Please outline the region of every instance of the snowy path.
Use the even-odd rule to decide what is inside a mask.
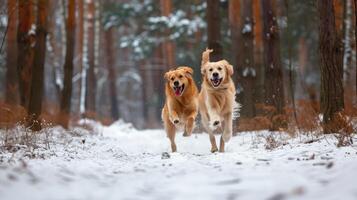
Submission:
[[[209,153],[210,146],[208,136],[203,134],[194,135],[189,138],[183,138],[180,133],[177,138],[178,153],[170,153],[170,159],[161,154],[169,151],[169,143],[162,130],[153,130],[139,131],[122,126],[102,127],[102,136],[95,136],[85,135],[73,138],[61,136],[54,134],[53,138],[57,140],[56,144],[52,144],[50,150],[35,150],[38,158],[32,159],[25,158],[18,159],[19,151],[15,154],[0,152],[0,199],[7,200],[39,199],[43,200],[52,199],[101,199],[106,200],[129,199],[155,199],[159,200],[194,199],[225,199],[229,200],[240,199],[270,199],[274,200],[287,199],[357,199],[357,147],[336,148],[333,136],[308,144],[303,144],[299,138],[292,139],[278,138],[279,141],[284,141],[288,143],[273,150],[269,151],[264,148],[266,132],[250,133],[241,134],[233,138],[227,148],[227,152],[223,154],[218,153],[214,154]]]

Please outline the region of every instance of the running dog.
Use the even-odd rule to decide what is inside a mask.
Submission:
[[[235,86],[231,77],[234,73],[233,66],[229,64],[226,60],[221,60],[217,62],[210,62],[209,54],[214,50],[208,49],[205,50],[202,55],[201,71],[203,80],[199,97],[199,109],[202,120],[203,127],[209,135],[211,146],[211,152],[213,153],[218,151],[215,138],[213,132],[215,130],[219,127],[223,127],[223,132],[221,136],[220,143],[219,152],[224,152],[225,143],[229,141],[232,136],[232,123],[233,119],[238,113],[240,106],[239,104],[235,102],[235,95],[236,93]]]
[[[190,136],[194,127],[195,119],[198,113],[198,90],[196,85],[192,77],[193,71],[190,67],[182,66],[174,70],[165,73],[164,78],[166,79],[165,90],[166,97],[165,104],[162,110],[162,118],[167,136],[171,142],[171,146],[172,152],[176,152],[177,148],[175,142],[175,135],[177,130],[184,129],[184,132],[183,136]]]

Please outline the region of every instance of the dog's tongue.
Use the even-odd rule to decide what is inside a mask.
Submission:
[[[180,95],[180,89],[182,88],[178,87],[176,88],[175,89],[175,95],[178,96]]]

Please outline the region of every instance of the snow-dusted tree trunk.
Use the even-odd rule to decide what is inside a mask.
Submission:
[[[30,85],[32,73],[33,58],[34,52],[33,50],[35,42],[35,31],[36,27],[33,23],[33,14],[32,1],[22,0],[18,0],[18,16],[17,39],[17,48],[18,52],[17,63],[17,68],[19,84],[20,103],[22,106],[27,108],[30,94]]]
[[[353,70],[352,65],[352,52],[353,54],[352,48],[353,36],[352,21],[353,23],[352,16],[352,11],[353,9],[352,4],[352,0],[345,0],[344,11],[344,29],[343,34],[344,32],[343,46],[344,44],[343,53],[343,64],[344,78],[345,84],[349,83],[351,78],[351,74]]]
[[[277,22],[276,13],[273,6],[272,7],[271,1],[261,0],[262,7],[263,25],[263,40],[264,44],[265,64],[265,78],[264,82],[265,90],[265,103],[272,106],[276,108],[278,113],[283,113],[283,109],[285,104],[284,99],[283,79],[281,59],[280,56],[280,45],[279,28]]]
[[[86,89],[87,75],[88,67],[89,69],[88,62],[88,27],[89,25],[87,17],[88,13],[88,7],[86,3],[84,4],[83,5],[83,37],[82,54],[82,61],[81,80],[80,100],[80,113],[82,117],[85,113]]]
[[[336,113],[343,110],[344,106],[344,102],[342,80],[342,67],[339,66],[340,62],[339,59],[340,43],[337,31],[336,32],[334,9],[333,0],[318,0],[317,4],[319,13],[319,46],[320,62],[321,76],[320,107],[323,114],[324,133],[334,133],[339,131],[338,124],[335,124],[333,118]]]
[[[77,22],[76,29],[76,38],[75,42],[76,42],[75,48],[76,46],[75,57],[75,67],[77,70],[79,78],[78,83],[73,86],[77,88],[75,91],[78,91],[73,94],[74,96],[75,104],[75,111],[79,111],[80,114],[81,109],[80,111],[81,102],[82,84],[83,76],[82,78],[83,72],[83,52],[84,32],[84,0],[77,0],[77,19],[76,24]]]
[[[32,130],[37,131],[41,129],[41,124],[39,120],[40,115],[42,110],[42,102],[44,83],[44,67],[46,48],[47,23],[48,7],[48,0],[37,0],[37,12],[36,35],[36,39],[35,52],[33,66],[34,73],[33,73],[31,81],[31,89],[29,102],[28,111],[29,118],[28,125]]]
[[[17,16],[17,8],[16,1],[14,1],[8,0],[7,2],[8,28],[6,38],[6,103],[11,104],[16,104],[18,101],[18,91],[17,72],[16,68],[17,64],[17,48],[16,44]]]
[[[95,108],[96,81],[95,72],[95,12],[95,2],[92,0],[88,0],[87,3],[87,16],[86,14],[87,22],[87,31],[87,40],[86,42],[87,48],[85,53],[87,57],[88,69],[86,74],[85,101],[85,112],[88,114],[92,115],[94,114],[96,109]]]
[[[68,0],[67,8],[66,31],[66,51],[64,67],[64,86],[61,94],[61,98],[60,107],[61,111],[59,123],[65,128],[68,128],[71,106],[72,88],[73,66],[75,34],[75,0]]]
[[[255,97],[256,101],[260,103],[264,102],[264,67],[263,62],[264,64],[263,57],[263,36],[262,31],[263,33],[262,14],[260,0],[253,0],[253,5],[254,25],[254,29],[253,27],[254,35],[254,63],[256,71]]]
[[[238,77],[238,85],[241,85],[238,90],[238,97],[240,102],[244,105],[242,109],[242,116],[249,117],[253,117],[255,114],[255,101],[254,94],[256,75],[256,71],[253,58],[254,48],[253,41],[254,37],[253,32],[253,6],[251,0],[242,0],[240,1],[230,1],[229,6],[233,8],[229,8],[231,18],[241,18],[236,20],[230,20],[233,28],[237,28],[239,29],[234,31],[234,35],[238,34],[238,39],[237,43],[238,48],[235,52],[239,52],[237,56],[237,61],[238,60],[236,69],[237,69],[235,77]],[[234,21],[238,23],[237,27],[234,26]],[[236,17],[237,13],[241,13],[241,15]]]

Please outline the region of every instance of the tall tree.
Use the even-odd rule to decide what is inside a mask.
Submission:
[[[354,6],[355,22],[355,45],[357,48],[357,0],[354,0]],[[356,75],[355,79],[356,83],[355,84],[356,88],[355,86],[356,95],[357,97],[357,70],[355,70],[355,74],[356,72],[355,77]],[[355,53],[355,59],[357,62],[357,53]]]
[[[167,67],[167,69],[174,67],[176,65],[175,52],[175,46],[173,42],[169,39],[166,39],[162,46],[162,55],[163,53],[165,63],[164,63]],[[166,16],[167,17],[171,14],[172,10],[172,1],[162,0],[160,0],[161,12],[162,16]],[[168,30],[167,29],[167,34],[170,35],[170,31]]]
[[[253,41],[254,37],[253,32],[253,6],[251,0],[243,0],[239,1],[229,1],[229,9],[231,18],[233,18],[230,23],[232,28],[238,28],[238,30],[232,30],[231,28],[232,35],[239,35],[232,38],[239,41],[233,41],[239,44],[237,50],[232,51],[240,55],[234,55],[238,61],[236,63],[237,73],[236,77],[239,77],[238,81],[242,84],[239,90],[238,97],[241,103],[244,105],[242,109],[242,116],[249,117],[253,117],[255,114],[255,101],[254,94],[256,75],[256,71],[253,58],[254,48]],[[241,13],[241,17],[240,15],[236,13]],[[240,20],[236,18],[242,18]],[[239,25],[235,25],[236,22]]]
[[[263,41],[264,45],[265,67],[265,77],[264,81],[265,93],[265,99],[267,104],[273,106],[277,109],[277,113],[283,113],[284,101],[283,76],[282,71],[282,67],[280,55],[280,45],[279,30],[275,13],[271,1],[261,0],[262,7],[263,25]]]
[[[78,71],[81,75],[77,85],[78,89],[78,96],[77,96],[73,98],[78,98],[78,109],[80,112],[80,106],[82,87],[82,79],[85,79],[82,75],[83,70],[83,53],[84,33],[84,0],[77,0],[78,12],[76,29],[77,31],[76,40],[76,61],[75,66],[77,67]]]
[[[342,64],[339,59],[340,51],[341,51],[337,34],[335,23],[334,7],[333,0],[317,0],[317,6],[319,13],[319,45],[320,65],[321,75],[320,108],[323,114],[324,133],[331,133],[335,132],[339,129],[334,122],[334,114],[344,109],[344,102],[342,80],[342,69],[340,65]]]
[[[344,33],[344,16],[345,14],[344,9],[344,5],[346,1],[347,0],[333,0],[333,7],[335,22],[336,31],[336,35],[338,43],[337,44],[340,49],[336,52],[338,60],[338,67],[340,67],[343,72],[343,56],[344,58],[343,46],[342,42]],[[341,78],[343,78],[343,73],[341,73]]]
[[[350,84],[351,80],[351,74],[353,70],[353,61],[352,57],[353,51],[353,42],[355,41],[352,41],[353,37],[353,15],[352,10],[353,12],[352,0],[345,0],[344,4],[343,31],[343,66],[344,76],[343,78],[346,84]]]
[[[17,60],[17,68],[19,84],[20,104],[27,108],[30,94],[30,85],[32,73],[33,55],[34,55],[33,46],[35,42],[34,35],[35,34],[32,26],[33,20],[33,14],[32,1],[24,0],[18,0],[18,16],[17,39],[17,49],[18,53]]]
[[[60,102],[61,115],[60,113],[61,120],[59,121],[63,127],[68,128],[68,124],[69,120],[71,104],[72,88],[73,66],[74,51],[75,29],[75,0],[69,0],[67,4],[67,8],[66,31],[66,50],[64,68],[64,85],[61,96],[61,104]]]
[[[111,115],[112,119],[117,120],[119,117],[119,109],[117,96],[116,79],[116,73],[115,66],[116,68],[115,52],[115,48],[114,43],[115,45],[114,39],[113,39],[115,31],[114,27],[110,27],[105,31],[106,49],[107,65],[109,80],[109,89],[111,108]]]
[[[95,66],[95,12],[95,5],[94,0],[91,0],[87,1],[87,7],[88,13],[87,18],[87,22],[86,22],[88,26],[87,29],[88,33],[87,40],[87,53],[88,67],[86,79],[85,96],[85,111],[89,114],[94,114],[95,110],[96,87]]]
[[[207,0],[207,9],[206,13],[207,23],[207,36],[208,48],[215,50],[211,53],[211,61],[217,61],[222,59],[223,57],[223,50],[221,42],[220,23],[221,23],[220,14],[220,1],[218,0]]]
[[[31,81],[31,87],[29,103],[28,109],[29,119],[29,123],[28,125],[32,130],[37,131],[41,129],[41,124],[39,120],[40,115],[42,110],[42,101],[44,82],[44,67],[46,47],[47,24],[47,20],[48,0],[38,0],[37,5],[37,11],[36,34],[36,40],[34,60],[33,65],[33,69],[35,73],[33,73]]]
[[[7,45],[6,46],[6,70],[6,103],[11,104],[16,104],[18,100],[18,87],[16,70],[17,62],[17,56],[16,35],[16,31],[17,27],[16,26],[17,24],[16,1],[7,0],[8,27],[6,41]]]
[[[231,52],[232,50],[233,56],[233,63],[235,71],[239,72],[240,68],[239,67],[241,64],[240,54],[239,49],[239,45],[241,42],[240,34],[241,24],[241,8],[240,10],[241,4],[241,0],[236,0],[234,1],[229,1],[229,8],[228,6],[229,14],[229,24],[231,33],[232,45]],[[234,73],[237,75],[234,75],[233,79],[239,90],[241,87],[240,83],[238,79],[240,78],[240,73]]]
[[[264,99],[264,67],[263,62],[264,64],[263,53],[263,35],[262,33],[263,31],[261,6],[260,4],[260,0],[253,0],[253,8],[254,22],[254,26],[253,30],[254,32],[254,63],[256,71],[256,75],[255,92],[255,97],[256,103],[262,103]]]

